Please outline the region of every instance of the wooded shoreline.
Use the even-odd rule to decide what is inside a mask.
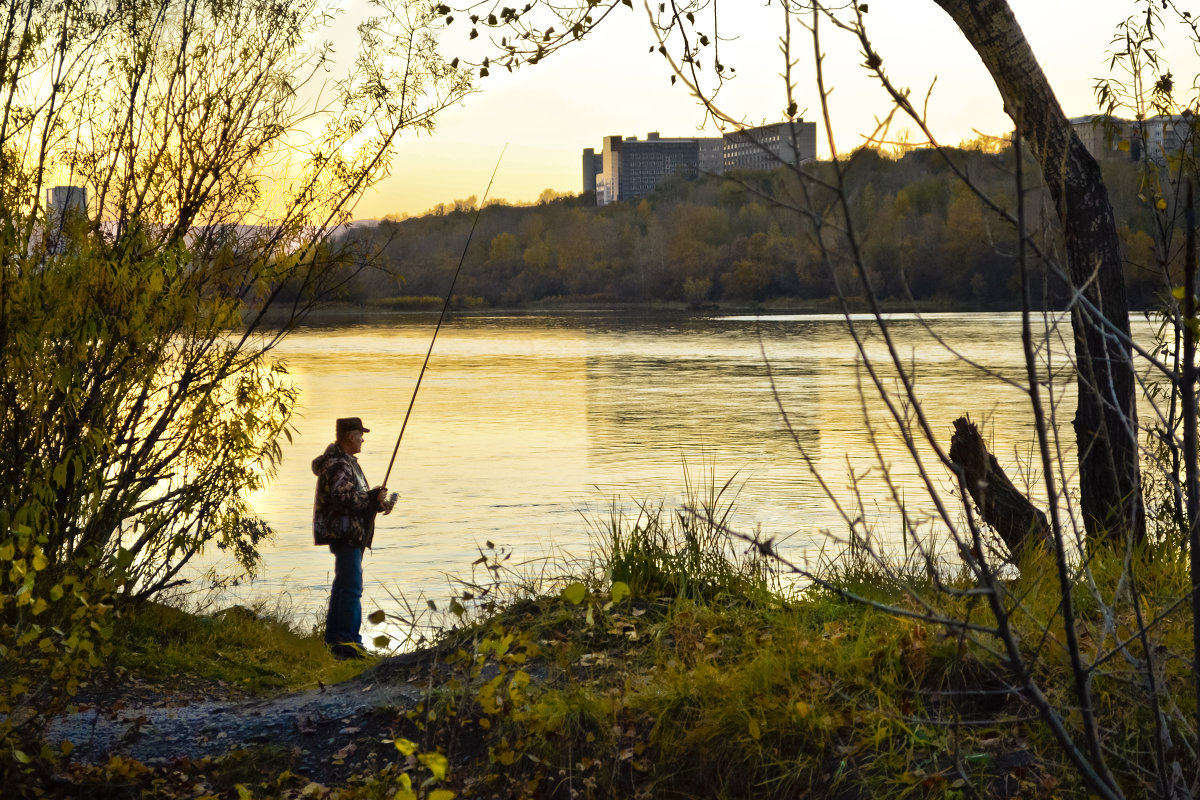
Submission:
[[[871,293],[889,309],[1018,310],[1021,304],[1016,232],[961,182],[949,162],[972,175],[976,188],[1004,208],[1015,207],[1011,148],[998,153],[948,148],[943,152],[916,149],[895,160],[870,149],[857,150],[844,165],[850,216],[861,240],[855,244],[871,282],[870,291],[861,284],[850,243],[826,232],[821,245],[806,217],[764,200],[796,192],[796,175],[784,169],[723,177],[670,178],[644,199],[595,207],[590,196],[559,197],[534,206],[488,205],[480,212],[455,292],[463,304],[499,309],[570,305],[659,305],[837,309],[839,294],[864,309]],[[355,303],[441,303],[460,260],[478,211],[474,197],[432,210],[424,216],[357,224],[338,235],[337,242],[352,253],[337,300]],[[1130,306],[1144,309],[1160,302],[1162,268],[1153,246],[1154,212],[1138,195],[1136,164],[1109,160],[1103,166],[1119,225]],[[1064,279],[1052,268],[1032,258],[1028,265],[1030,285],[1044,285],[1038,301],[1058,308],[1070,298]],[[1030,220],[1027,234],[1047,252],[1054,252],[1062,233],[1051,220],[1041,217]],[[816,162],[804,168],[825,181],[832,165]],[[1043,190],[1034,190],[1026,203],[1049,202]],[[833,204],[833,195],[813,202]]]

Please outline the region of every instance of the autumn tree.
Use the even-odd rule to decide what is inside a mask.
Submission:
[[[12,0],[0,22],[0,556],[0,686],[0,739],[44,712],[7,713],[32,692],[51,699],[73,691],[80,669],[100,658],[91,636],[107,596],[150,596],[190,578],[184,568],[199,554],[224,550],[244,572],[255,570],[259,545],[271,532],[249,507],[248,496],[271,476],[296,396],[283,365],[270,357],[272,348],[311,306],[338,288],[362,261],[331,236],[348,217],[358,195],[387,172],[397,138],[408,129],[430,129],[438,111],[470,90],[469,75],[444,63],[434,47],[435,22],[422,6],[383,2],[361,21],[356,61],[337,64],[325,39],[335,10],[317,2],[132,0],[58,3]],[[28,668],[51,689],[20,678]]]

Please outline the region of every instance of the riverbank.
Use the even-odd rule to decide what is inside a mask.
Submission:
[[[500,558],[482,564],[495,582],[476,586],[422,618],[442,622],[431,644],[407,653],[359,662],[334,662],[318,635],[242,609],[202,618],[154,605],[123,610],[115,639],[117,668],[97,672],[83,688],[71,716],[54,719],[48,741],[70,741],[60,759],[40,762],[42,796],[281,798],[671,797],[991,798],[1083,796],[1085,785],[1042,709],[1071,735],[1079,734],[1072,679],[1062,648],[1051,564],[1035,554],[1002,590],[1021,607],[1009,620],[1029,673],[1019,679],[992,633],[994,620],[969,580],[885,564],[859,550],[820,565],[804,589],[787,589],[768,545],[747,550],[708,525],[686,528],[679,515],[616,531],[596,562],[564,564],[559,577],[513,586]],[[1136,664],[1113,658],[1093,678],[1097,719],[1109,765],[1127,786],[1141,782],[1146,703],[1139,701]],[[1177,601],[1186,574],[1162,558],[1142,578],[1153,593],[1142,598],[1157,624],[1146,633],[1164,660],[1157,691],[1184,709],[1192,707],[1185,658],[1190,629]],[[1083,603],[1075,624],[1089,643],[1128,623],[1123,614],[1107,620]],[[1122,556],[1095,556],[1091,577],[1101,594],[1120,584]],[[413,625],[412,611],[385,613]]]
[[[533,597],[445,637],[438,646],[407,655],[380,659],[346,680],[282,693],[249,694],[234,681],[197,678],[189,690],[180,690],[180,675],[112,671],[84,688],[82,709],[49,729],[54,741],[72,741],[72,757],[46,786],[52,796],[82,796],[103,788],[110,796],[323,797],[386,797],[407,778],[429,798],[437,788],[460,797],[838,797],[937,796],[969,782],[984,797],[1042,796],[1021,791],[1022,785],[1054,786],[1061,780],[1007,720],[1020,716],[1020,699],[988,700],[1002,686],[983,666],[925,627],[824,595],[782,603],[776,598],[691,593],[652,598],[624,596],[609,589]],[[912,725],[917,718],[951,720],[968,707],[992,720],[955,735],[937,723]],[[955,751],[965,751],[970,760],[956,764]]]
[[[774,315],[779,314],[842,314],[847,310],[857,314],[873,312],[873,307],[862,298],[840,299],[833,296],[822,300],[779,298],[764,302],[726,302],[695,305],[679,302],[623,303],[605,299],[555,298],[517,306],[491,307],[476,298],[456,298],[449,307],[449,313],[456,315],[519,315],[600,313],[675,315],[704,314]],[[319,327],[393,318],[399,316],[437,314],[442,310],[445,297],[390,297],[363,303],[337,302],[324,303],[306,312],[299,323],[300,327]],[[886,314],[932,313],[968,313],[983,310],[974,304],[948,301],[926,301],[919,304],[900,300],[878,300],[876,306]],[[288,315],[280,308],[265,314],[263,321],[268,326],[286,321]],[[989,306],[985,313],[1019,311],[1019,307]]]

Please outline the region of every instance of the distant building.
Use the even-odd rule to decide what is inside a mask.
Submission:
[[[1142,121],[1136,121],[1102,115],[1094,115],[1072,118],[1070,122],[1076,133],[1091,155],[1099,161],[1114,159],[1139,161],[1145,158],[1163,165],[1168,158],[1179,157],[1186,149],[1195,153],[1194,115],[1189,114],[1166,116],[1155,116]]]
[[[652,131],[641,142],[635,137],[607,136],[600,154],[590,148],[584,150],[582,158],[583,192],[595,192],[597,206],[647,195],[666,177],[676,174],[692,177],[698,173],[720,175],[731,169],[770,169],[782,163],[792,164],[814,159],[816,147],[816,125],[798,120],[789,126],[787,122],[743,130],[717,138],[664,138]]]
[[[587,151],[584,157],[584,186],[586,191],[590,181],[594,180],[597,206],[647,195],[666,177],[677,173],[692,178],[699,169],[699,145],[697,139],[662,138],[657,132],[651,132],[643,142],[634,137],[609,136],[605,138],[603,150],[598,165],[593,154],[592,169],[600,168],[589,177]]]
[[[75,186],[56,186],[46,189],[46,220],[47,250],[52,253],[63,252],[65,238],[64,231],[72,220],[86,219],[88,215],[88,197],[86,188]]]
[[[1141,160],[1141,139],[1136,135],[1136,126],[1132,121],[1103,115],[1090,115],[1073,118],[1069,120],[1077,136],[1091,155],[1098,161],[1118,159],[1133,160]],[[1121,142],[1126,143],[1123,149]]]
[[[75,214],[86,216],[88,201],[86,188],[75,186],[56,186],[46,189],[46,210],[47,220],[56,219],[61,220],[67,216]]]
[[[795,165],[816,159],[816,123],[798,120],[733,131],[724,135],[723,157],[725,171],[740,169],[767,170],[783,164]]]
[[[1189,113],[1182,115],[1152,117],[1140,123],[1142,129],[1147,158],[1161,164],[1166,162],[1166,158],[1177,157],[1187,151],[1194,155],[1196,150],[1196,138],[1193,128],[1194,116]]]
[[[603,172],[603,154],[597,154],[592,148],[588,148],[583,151],[582,163],[583,183],[583,192],[597,192],[597,176]]]
[[[697,140],[699,144],[699,171],[704,174],[715,175],[723,175],[725,170],[724,153],[724,140],[722,136],[712,138],[702,138]]]

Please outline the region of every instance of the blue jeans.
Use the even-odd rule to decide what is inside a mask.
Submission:
[[[361,645],[360,629],[361,625],[361,598],[363,590],[362,558],[364,548],[339,545],[329,545],[335,559],[335,568],[326,622],[325,642],[329,644],[346,644]]]

